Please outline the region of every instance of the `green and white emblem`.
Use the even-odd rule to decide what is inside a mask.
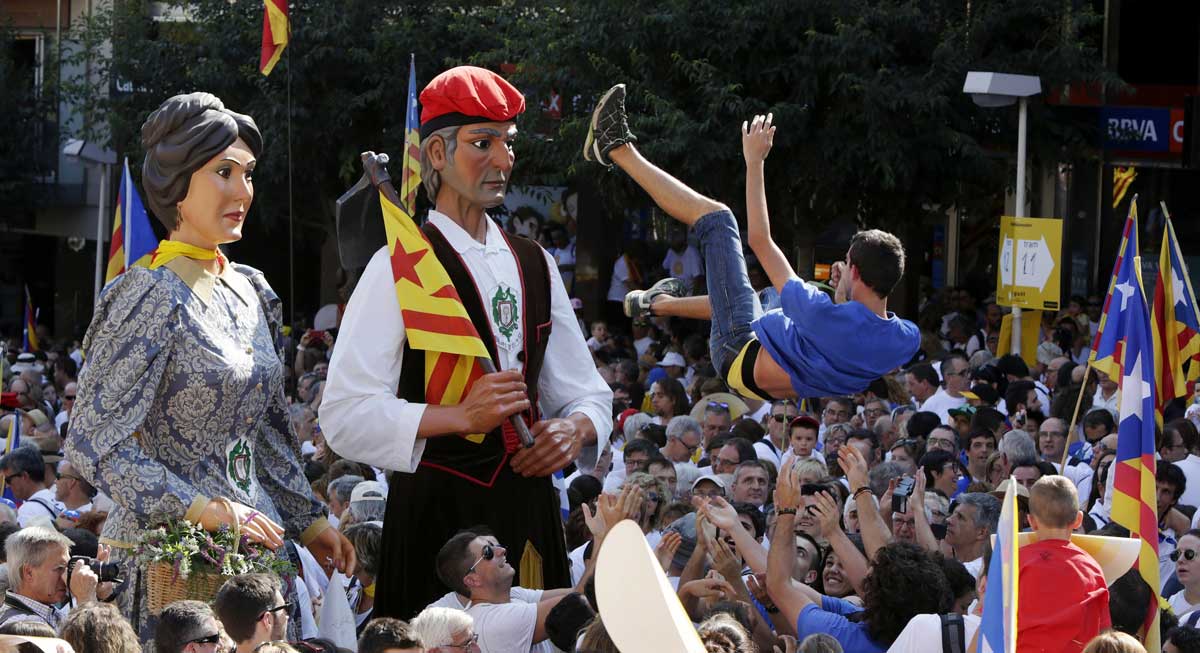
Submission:
[[[245,438],[238,438],[230,443],[227,447],[226,475],[230,484],[238,488],[248,495],[252,494],[252,489],[255,483],[254,474],[254,453],[250,442]]]
[[[501,284],[496,287],[491,299],[492,320],[496,333],[496,340],[498,345],[506,349],[511,349],[516,346],[520,346],[520,337],[521,325],[519,304],[515,290],[506,284]]]

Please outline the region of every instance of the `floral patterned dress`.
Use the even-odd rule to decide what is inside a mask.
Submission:
[[[297,439],[290,428],[284,389],[284,367],[275,345],[281,322],[281,302],[259,270],[228,263],[218,276],[182,256],[157,269],[134,267],[116,279],[102,294],[84,342],[86,362],[79,379],[79,392],[66,444],[66,456],[82,476],[112,499],[116,506],[104,525],[101,541],[113,547],[113,558],[123,565],[129,584],[117,602],[144,641],[152,637],[157,620],[148,612],[145,574],[133,564],[133,548],[147,529],[172,519],[196,519],[209,498],[221,496],[251,506],[286,528],[286,538],[297,539],[307,528],[320,529],[326,508],[315,499],[303,473]]]

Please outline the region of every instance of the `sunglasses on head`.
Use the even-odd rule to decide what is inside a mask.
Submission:
[[[490,561],[494,559],[495,555],[495,548],[490,544],[485,544],[482,550],[482,554],[468,570],[468,575],[474,572],[478,564],[483,561]]]
[[[718,408],[729,409],[729,404],[726,402],[712,401],[707,402],[707,407],[712,408]]]
[[[1198,554],[1196,550],[1192,549],[1183,549],[1181,550],[1177,549],[1171,553],[1169,557],[1173,562],[1177,562],[1181,555],[1186,560],[1191,561],[1195,559]]]

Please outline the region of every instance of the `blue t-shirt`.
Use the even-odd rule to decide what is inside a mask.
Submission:
[[[767,312],[753,323],[754,332],[771,357],[789,374],[792,386],[798,397],[819,397],[851,394],[862,391],[873,381],[910,361],[920,347],[920,333],[917,326],[890,313],[887,319],[881,318],[859,302],[850,301],[837,305],[819,288],[793,277],[785,284],[781,296],[781,309]]]
[[[859,653],[885,653],[887,649],[869,638],[864,623],[850,622],[845,616],[862,611],[862,608],[847,601],[832,597],[822,596],[822,603],[820,607],[810,603],[803,608],[799,614],[796,627],[798,641],[802,641],[810,635],[817,633],[827,633],[836,639],[845,651]]]

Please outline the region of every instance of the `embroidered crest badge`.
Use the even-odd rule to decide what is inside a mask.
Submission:
[[[492,321],[496,331],[498,345],[506,349],[510,349],[519,345],[519,337],[521,328],[519,303],[514,289],[504,284],[499,284],[496,288],[491,299]]]
[[[253,450],[248,440],[244,438],[239,438],[232,442],[227,447],[226,475],[229,483],[247,494],[252,494],[251,490],[255,484],[254,477],[254,469]]]

